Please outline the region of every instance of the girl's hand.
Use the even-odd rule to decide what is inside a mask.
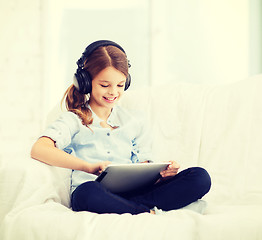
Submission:
[[[102,161],[104,162],[93,163],[89,163],[89,165],[86,172],[91,173],[97,175],[98,175],[112,162],[108,161]]]
[[[177,174],[180,167],[180,165],[174,161],[169,161],[170,163],[166,170],[165,170],[161,172],[160,173],[162,177],[163,178],[167,178],[175,176]]]

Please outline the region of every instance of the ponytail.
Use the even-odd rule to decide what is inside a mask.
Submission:
[[[76,114],[81,120],[83,125],[87,126],[88,128],[88,125],[92,124],[93,121],[92,114],[91,110],[86,106],[86,98],[85,94],[82,94],[78,92],[78,91],[73,84],[66,90],[61,102],[61,105],[65,99],[65,105],[67,110],[72,112]]]

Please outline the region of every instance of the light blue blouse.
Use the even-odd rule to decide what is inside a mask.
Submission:
[[[110,161],[117,164],[124,163],[134,163],[152,160],[151,149],[151,143],[150,130],[141,114],[130,112],[116,105],[113,109],[107,121],[109,125],[116,128],[112,130],[108,128],[104,128],[100,126],[101,119],[92,111],[93,123],[89,126],[92,130],[82,124],[80,118],[75,114],[71,112],[65,112],[61,114],[59,118],[50,125],[47,128],[42,135],[50,138],[55,141],[56,147],[65,151],[66,152],[91,163],[102,161]],[[93,181],[97,177],[96,175],[76,170],[72,170],[72,177],[71,192],[73,192],[77,186],[87,181]]]

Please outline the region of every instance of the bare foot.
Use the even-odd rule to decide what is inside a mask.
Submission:
[[[155,211],[154,210],[150,210],[150,214],[154,214],[155,216]]]

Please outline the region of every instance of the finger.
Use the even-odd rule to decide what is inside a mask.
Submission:
[[[161,174],[162,178],[172,177],[176,175],[176,173],[172,172],[174,173],[167,173],[162,175]]]
[[[167,169],[164,171],[171,172],[178,172],[179,169],[174,167],[171,167]]]
[[[173,161],[169,161],[170,163],[168,167],[169,168],[175,168],[179,169],[180,167],[180,166],[177,162]]]
[[[102,167],[102,170],[106,170],[104,169],[112,162],[108,161],[106,161],[104,162],[103,163],[101,167]]]
[[[180,165],[178,163],[174,162],[174,167],[178,169],[180,168]]]
[[[173,176],[177,174],[178,172],[177,168],[176,170],[172,170],[171,172],[171,170],[167,170],[163,171],[160,173],[162,177],[171,176]]]
[[[178,173],[173,171],[171,172],[166,172],[162,175],[169,176],[173,176],[177,174]]]

